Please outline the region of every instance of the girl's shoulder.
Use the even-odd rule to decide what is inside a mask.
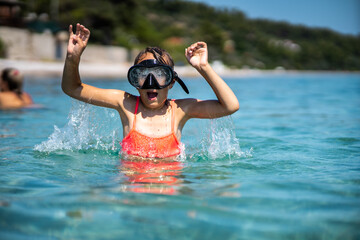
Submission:
[[[173,100],[175,106],[176,111],[179,111],[186,115],[190,111],[193,106],[197,104],[200,100],[199,99],[191,98],[185,98],[183,99],[177,99]]]
[[[136,106],[136,101],[137,103],[138,96],[133,95],[129,93],[125,92],[124,95],[123,102],[122,100],[121,104],[125,112],[126,111],[133,112]]]
[[[175,104],[179,107],[187,107],[193,104],[195,104],[199,102],[200,101],[199,99],[191,98],[185,98],[183,99],[174,99],[172,100],[174,103]]]
[[[33,104],[33,101],[31,95],[25,92],[23,92],[20,96],[26,106],[27,105]]]
[[[1,92],[0,95],[0,107],[3,108],[19,108],[24,106],[24,104],[22,100],[16,93],[10,92]]]

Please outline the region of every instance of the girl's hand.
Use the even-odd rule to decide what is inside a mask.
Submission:
[[[191,46],[185,49],[185,55],[189,64],[191,64],[195,69],[200,70],[207,66],[208,64],[208,53],[207,44],[204,42],[198,42],[191,45]]]
[[[90,36],[90,31],[85,26],[81,25],[78,23],[76,26],[76,31],[74,35],[73,31],[73,27],[71,24],[69,27],[69,35],[70,35],[68,44],[67,53],[67,58],[76,61],[77,63],[80,61],[80,57],[82,53],[86,47]]]

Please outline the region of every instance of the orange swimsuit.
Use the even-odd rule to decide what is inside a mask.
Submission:
[[[141,133],[136,130],[136,115],[138,110],[139,102],[139,96],[137,99],[134,116],[133,127],[130,131],[128,135],[122,140],[121,144],[123,153],[130,155],[140,156],[146,158],[165,158],[179,155],[181,151],[180,150],[180,143],[177,138],[174,131],[174,113],[171,102],[170,103],[172,115],[171,116],[171,134],[161,137],[150,137],[145,135]]]

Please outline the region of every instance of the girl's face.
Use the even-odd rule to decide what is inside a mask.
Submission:
[[[0,78],[0,92],[3,91],[8,91],[9,87],[8,88],[8,83],[4,81]]]
[[[145,107],[153,109],[157,109],[163,107],[166,101],[168,96],[168,92],[172,87],[174,83],[172,83],[167,87],[160,89],[138,89],[140,96],[142,102]],[[141,58],[141,62],[142,61],[150,59],[154,59],[153,55],[151,53],[147,53]]]
[[[162,89],[138,89],[140,96],[142,102],[145,107],[153,109],[157,109],[163,107],[166,101],[168,96],[168,92],[172,85]]]

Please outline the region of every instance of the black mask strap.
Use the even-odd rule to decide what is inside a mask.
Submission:
[[[180,85],[187,94],[189,94],[189,91],[185,84],[178,76],[176,72],[174,72],[175,79]]]

